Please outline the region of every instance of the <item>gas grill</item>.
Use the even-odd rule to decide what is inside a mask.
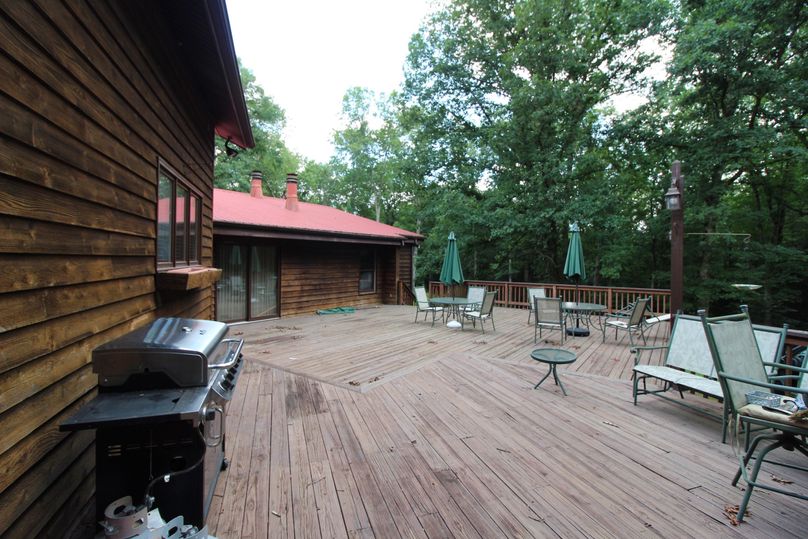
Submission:
[[[106,505],[125,496],[132,496],[135,502],[158,507],[162,516],[168,520],[181,515],[187,523],[203,528],[219,473],[227,464],[225,457],[225,415],[227,403],[231,400],[243,365],[242,350],[243,340],[226,338],[228,327],[220,322],[179,318],[160,318],[152,323],[95,349],[92,354],[93,370],[99,375],[99,394],[59,428],[66,430],[96,429],[96,518],[103,519]]]

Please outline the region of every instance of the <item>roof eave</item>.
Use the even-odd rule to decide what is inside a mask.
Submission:
[[[216,134],[225,139],[229,139],[235,144],[243,148],[251,148],[255,145],[248,114],[233,40],[225,0],[209,0],[204,3],[224,81],[228,99],[228,114],[223,118],[217,118],[215,128]]]

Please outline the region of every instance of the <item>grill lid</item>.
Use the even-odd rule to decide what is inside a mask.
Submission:
[[[93,352],[93,369],[99,376],[99,384],[103,387],[125,386],[133,375],[151,377],[158,375],[166,376],[179,387],[206,385],[208,381],[208,364],[228,330],[226,324],[214,321],[179,318],[161,318],[147,325],[96,348]]]

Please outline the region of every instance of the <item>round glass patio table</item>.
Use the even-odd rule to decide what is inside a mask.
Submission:
[[[458,319],[459,317],[459,312],[461,307],[471,305],[466,297],[437,297],[428,299],[431,306],[441,306],[447,309],[451,314],[453,318]]]
[[[536,389],[540,386],[542,382],[552,374],[555,382],[561,389],[564,396],[567,396],[565,389],[558,376],[557,371],[557,365],[573,363],[577,358],[576,354],[567,350],[550,348],[541,348],[533,351],[531,354],[532,359],[549,365],[549,372],[533,387]]]
[[[575,328],[566,328],[567,334],[575,336],[589,336],[589,327],[595,325],[592,319],[592,315],[605,312],[606,306],[601,304],[578,302],[563,302],[562,307],[563,311],[569,314],[576,322]],[[598,316],[598,322],[597,327],[603,332],[603,328],[600,322],[600,317]],[[581,321],[585,327],[581,328]]]

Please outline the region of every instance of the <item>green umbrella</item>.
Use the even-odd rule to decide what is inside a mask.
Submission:
[[[454,232],[450,232],[448,239],[448,243],[445,254],[442,268],[439,281],[451,287],[453,296],[454,285],[463,283],[464,279],[455,237]]]
[[[563,272],[566,277],[576,279],[576,301],[579,301],[578,290],[578,285],[581,279],[586,279],[585,265],[579,227],[577,222],[570,225],[570,239],[568,247],[567,255]]]

